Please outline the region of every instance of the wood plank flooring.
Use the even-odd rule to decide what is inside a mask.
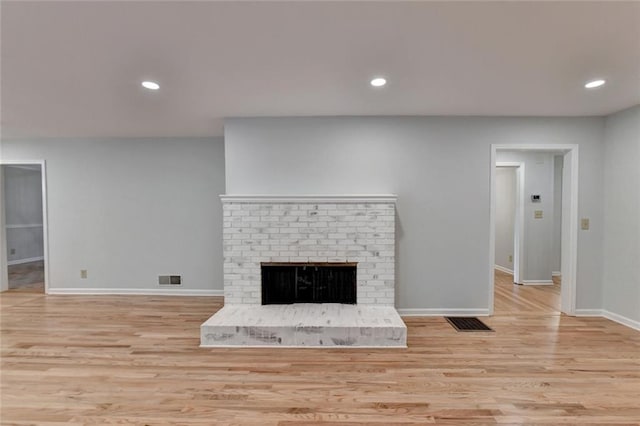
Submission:
[[[519,313],[529,312],[538,313],[558,314],[560,310],[560,281],[559,277],[554,277],[554,285],[514,285],[513,280],[513,275],[496,270],[495,273],[495,284],[494,309],[496,314]]]
[[[44,293],[44,261],[35,261],[26,263],[8,266],[9,289],[20,291],[39,292]]]
[[[483,319],[496,333],[457,333],[442,317],[406,317],[409,349],[199,349],[199,325],[223,304],[219,297],[83,296],[46,296],[35,293],[9,291],[0,295],[2,343],[0,417],[2,425],[82,425],[87,424],[184,425],[245,424],[274,425],[320,424],[404,425],[408,424],[477,425],[503,424],[518,425],[636,425],[640,424],[640,333],[605,319],[567,317],[556,313],[557,293],[551,286],[536,293],[536,299],[524,300],[526,288],[496,284],[496,315]]]

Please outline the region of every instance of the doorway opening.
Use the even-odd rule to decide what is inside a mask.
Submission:
[[[491,180],[489,309],[491,314],[496,310],[534,310],[574,315],[576,298],[575,277],[577,254],[577,222],[578,145],[491,145]]]
[[[46,179],[44,161],[12,162],[3,161],[0,165],[1,185],[0,195],[2,208],[0,225],[2,229],[2,246],[1,291],[8,290],[26,292],[48,292],[47,222],[46,203]]]
[[[522,261],[521,257],[524,228],[524,190],[525,162],[513,162],[497,161],[495,175],[496,195],[495,260],[495,269],[507,274],[513,275],[513,283],[522,284]]]

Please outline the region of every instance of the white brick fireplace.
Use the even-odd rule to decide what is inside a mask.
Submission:
[[[202,326],[202,346],[256,346],[270,344],[285,346],[406,346],[406,329],[394,308],[395,260],[395,195],[296,196],[270,196],[222,195],[223,211],[223,238],[225,307]],[[270,263],[356,264],[356,305],[314,304],[276,305],[262,306],[261,265]],[[336,319],[326,322],[328,312],[343,319],[352,317],[352,323],[347,322],[337,325]],[[289,323],[286,316],[297,317]]]
[[[298,197],[236,196],[221,196],[223,204],[223,223],[224,291],[226,304],[261,304],[261,287],[260,266],[262,262],[357,262],[357,304],[394,306],[395,224],[395,196]]]

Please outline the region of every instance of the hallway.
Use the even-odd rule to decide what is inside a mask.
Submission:
[[[521,314],[525,313],[538,314],[543,313],[547,314],[551,313],[560,314],[560,277],[553,277],[554,285],[538,285],[526,286],[513,284],[513,275],[497,270],[495,272],[495,282],[494,315],[507,315],[515,313]]]

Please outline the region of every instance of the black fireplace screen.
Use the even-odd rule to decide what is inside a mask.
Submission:
[[[262,263],[261,267],[262,287],[262,304],[323,303],[333,303],[356,304],[356,263]]]

